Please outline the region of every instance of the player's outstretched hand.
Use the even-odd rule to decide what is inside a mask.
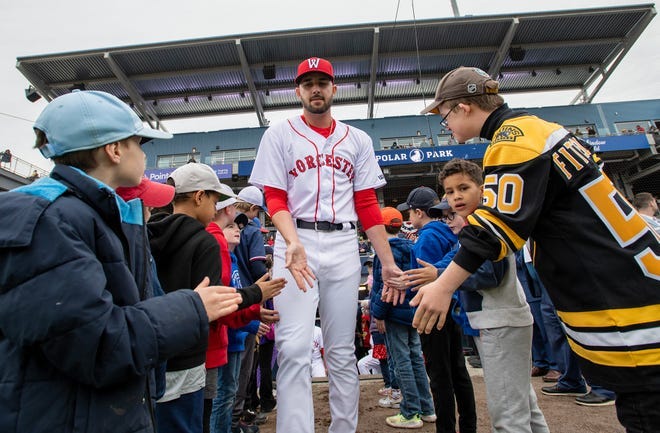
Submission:
[[[441,329],[444,325],[449,307],[451,302],[453,291],[444,290],[439,284],[432,283],[421,287],[415,297],[410,301],[410,305],[417,308],[413,320],[413,326],[421,333],[429,334],[437,322],[437,329]]]
[[[404,272],[405,283],[407,287],[416,287],[412,290],[416,290],[421,286],[427,284],[438,278],[438,269],[433,265],[418,258],[416,262],[422,266],[421,268],[411,269]]]
[[[275,310],[271,310],[264,307],[261,307],[260,312],[260,321],[267,324],[277,323],[280,319],[279,314],[279,312]]]
[[[241,296],[234,288],[225,286],[209,286],[210,279],[206,276],[199,285],[195,289],[202,301],[208,317],[209,323],[221,317],[225,316],[237,310],[242,300]]]
[[[291,273],[299,289],[306,293],[307,287],[311,288],[316,277],[307,263],[306,254],[305,250],[302,244],[298,242],[291,242],[286,249],[285,259],[285,266]]]
[[[283,278],[269,279],[271,274],[265,273],[260,279],[255,282],[261,290],[262,294],[262,300],[264,301],[270,298],[272,298],[280,294],[286,283],[286,280]]]

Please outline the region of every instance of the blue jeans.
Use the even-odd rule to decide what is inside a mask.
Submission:
[[[203,388],[198,391],[182,395],[178,398],[167,402],[157,403],[156,407],[157,429],[158,433],[202,433],[203,429],[203,408],[204,404],[203,393]]]
[[[213,400],[213,405],[210,425],[212,433],[231,433],[232,411],[234,405],[238,384],[238,380],[241,364],[240,359],[242,352],[229,352],[227,364],[218,368],[218,373],[217,396]]]
[[[386,321],[386,338],[388,342],[388,349],[391,353],[391,358],[394,364],[394,370],[402,396],[402,400],[400,404],[400,412],[404,417],[409,418],[417,414],[430,415],[434,413],[433,399],[431,395],[421,350],[421,343],[417,331],[409,325],[404,325],[390,321]]]

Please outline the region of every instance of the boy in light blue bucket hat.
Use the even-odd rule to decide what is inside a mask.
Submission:
[[[208,279],[197,287],[153,298],[149,249],[139,198],[126,202],[115,194],[116,187],[135,187],[141,182],[145,166],[145,157],[140,147],[142,139],[171,138],[171,134],[145,127],[135,113],[122,101],[105,92],[79,91],[58,97],[45,108],[35,123],[36,146],[45,157],[53,159],[55,166],[50,176],[2,195],[0,202],[0,400],[0,432],[155,432],[152,398],[154,392],[153,369],[161,361],[208,337],[208,322],[237,309],[240,298],[231,287],[208,286]]]

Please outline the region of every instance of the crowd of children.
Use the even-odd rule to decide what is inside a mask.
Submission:
[[[284,278],[270,278],[265,242],[255,217],[267,211],[261,190],[251,185],[236,195],[209,166],[193,161],[174,170],[164,186],[144,179],[144,158],[140,141],[171,136],[145,127],[126,104],[104,92],[78,91],[63,96],[47,106],[35,124],[38,149],[56,163],[51,176],[4,195],[0,209],[0,297],[1,354],[0,431],[106,431],[109,424],[116,431],[254,433],[277,404],[272,390],[273,326],[280,318],[271,301],[285,286]],[[497,95],[498,83],[476,68],[458,68],[441,80],[435,102],[427,110],[443,114],[443,120],[461,140],[492,129],[495,143],[515,142],[522,130],[533,125],[561,148],[548,164],[556,164],[553,189],[529,177],[526,157],[533,161],[543,149],[513,157],[497,146],[490,148],[485,160],[502,163],[508,156],[524,166],[516,173],[485,172],[469,160],[449,160],[438,176],[445,198],[424,185],[412,190],[402,205],[380,209],[390,250],[401,274],[397,288],[384,281],[382,260],[375,255],[368,308],[372,350],[361,366],[363,373],[381,372],[385,381],[379,405],[399,410],[383,421],[393,428],[416,429],[433,422],[437,432],[476,432],[477,418],[472,384],[465,365],[463,335],[473,336],[483,368],[489,415],[493,432],[549,432],[529,377],[540,376],[555,384],[542,389],[547,395],[578,395],[580,405],[617,404],[617,416],[629,432],[648,432],[658,423],[657,364],[649,309],[658,292],[641,276],[636,277],[641,294],[625,304],[639,313],[633,317],[622,308],[601,313],[619,321],[616,330],[552,285],[547,291],[540,280],[556,283],[542,266],[536,274],[536,240],[547,247],[557,240],[527,223],[528,214],[513,217],[523,209],[522,178],[545,193],[565,196],[585,215],[589,212],[572,196],[571,183],[582,176],[593,176],[579,186],[594,206],[608,206],[597,198],[603,189],[596,158],[572,136],[550,124],[511,112]],[[638,265],[657,271],[658,239],[649,224],[657,223],[655,199],[639,195],[634,204],[639,210],[651,209],[646,221],[626,206],[639,231],[625,246],[636,246]],[[312,377],[326,374],[319,331],[310,356]],[[607,335],[597,336],[599,326],[610,332],[631,332],[635,340],[613,349]],[[600,291],[613,302],[624,298],[590,273]],[[535,218],[542,224],[539,213],[563,206],[554,202],[536,208]],[[401,211],[407,212],[414,239],[401,233],[406,221]],[[590,394],[578,368],[569,367],[578,357],[591,390]],[[499,178],[503,184],[500,198],[488,187]],[[554,209],[559,220],[574,208]],[[601,302],[580,292],[584,304]],[[561,310],[557,313],[546,292],[550,291]],[[150,212],[170,204],[170,212]],[[551,322],[562,331],[552,334]],[[262,407],[261,419],[253,410]]]

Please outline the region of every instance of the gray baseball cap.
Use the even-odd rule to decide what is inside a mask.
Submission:
[[[423,110],[419,114],[425,114],[430,112],[438,114],[440,105],[449,100],[488,94],[497,94],[499,90],[499,82],[491,78],[487,73],[480,69],[475,67],[464,67],[462,66],[451,71],[444,75],[440,81],[437,87],[434,101]]]
[[[201,163],[189,163],[177,168],[169,176],[173,179],[176,193],[182,193],[198,191],[202,190],[207,191],[215,191],[223,197],[228,198],[227,190],[223,188],[215,171],[208,165]]]

